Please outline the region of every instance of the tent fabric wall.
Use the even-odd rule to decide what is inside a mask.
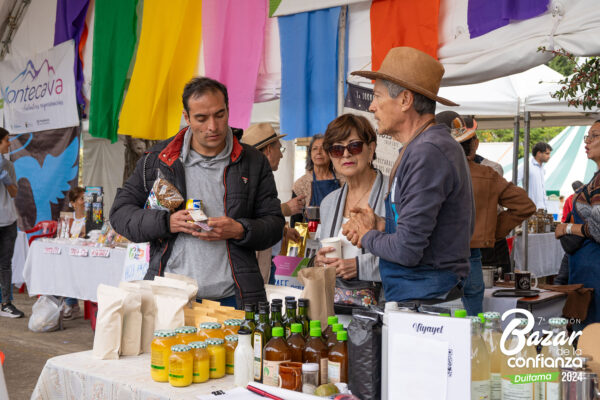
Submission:
[[[21,23],[11,43],[9,52],[7,57],[24,57],[47,50],[53,46],[56,15],[57,0],[32,0],[28,7]]]

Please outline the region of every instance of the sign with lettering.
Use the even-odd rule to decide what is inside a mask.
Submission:
[[[61,253],[61,248],[57,246],[47,246],[43,248],[43,253],[45,254],[60,255]]]
[[[471,324],[470,319],[444,317],[420,313],[398,312],[388,312],[388,331],[387,349],[385,343],[383,351],[392,356],[387,356],[387,384],[381,389],[388,391],[387,399],[406,398],[422,398],[444,400],[462,400],[471,398],[470,394],[471,364],[470,358],[471,352]]]
[[[90,250],[90,256],[93,257],[102,257],[106,258],[110,257],[110,249],[106,248],[93,248],[91,249]]]
[[[126,281],[143,280],[149,267],[150,249],[149,243],[130,243],[128,246],[124,264],[123,273],[121,280]]]
[[[88,255],[88,249],[84,248],[74,247],[70,247],[69,250],[69,256],[82,257],[87,257]]]

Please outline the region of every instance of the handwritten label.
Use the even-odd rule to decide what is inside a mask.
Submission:
[[[83,248],[71,247],[69,249],[69,254],[70,256],[81,257],[87,257],[88,255],[88,249]]]
[[[149,252],[150,248],[148,243],[130,243],[128,246],[121,280],[124,281],[143,280],[148,269],[149,265]]]
[[[90,256],[93,257],[102,257],[106,258],[110,257],[110,249],[97,249],[95,248],[90,250]]]
[[[57,246],[51,246],[47,247],[44,247],[43,252],[45,254],[60,255],[61,253],[61,248]]]

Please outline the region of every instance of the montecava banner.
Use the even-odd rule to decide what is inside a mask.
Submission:
[[[74,73],[73,69],[74,59],[74,42],[70,40],[43,52],[27,57],[16,57],[0,62],[0,83],[1,95],[4,101],[4,109],[5,127],[12,134],[28,133],[77,126],[79,122],[76,102]]]

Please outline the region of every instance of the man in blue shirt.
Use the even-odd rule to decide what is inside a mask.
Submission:
[[[452,106],[458,105],[437,95],[444,69],[440,63],[430,56],[413,48],[400,47],[389,50],[378,72],[356,71],[352,74],[375,80],[374,97],[370,107],[378,124],[378,133],[388,135],[404,145],[391,172],[385,219],[376,216],[371,209],[353,209],[350,221],[343,227],[348,239],[380,258],[380,272],[387,302],[420,299],[444,299],[451,290],[461,286],[469,271],[470,241],[474,224],[474,206],[470,175],[463,150],[451,136],[447,126],[435,123],[435,101]]]

